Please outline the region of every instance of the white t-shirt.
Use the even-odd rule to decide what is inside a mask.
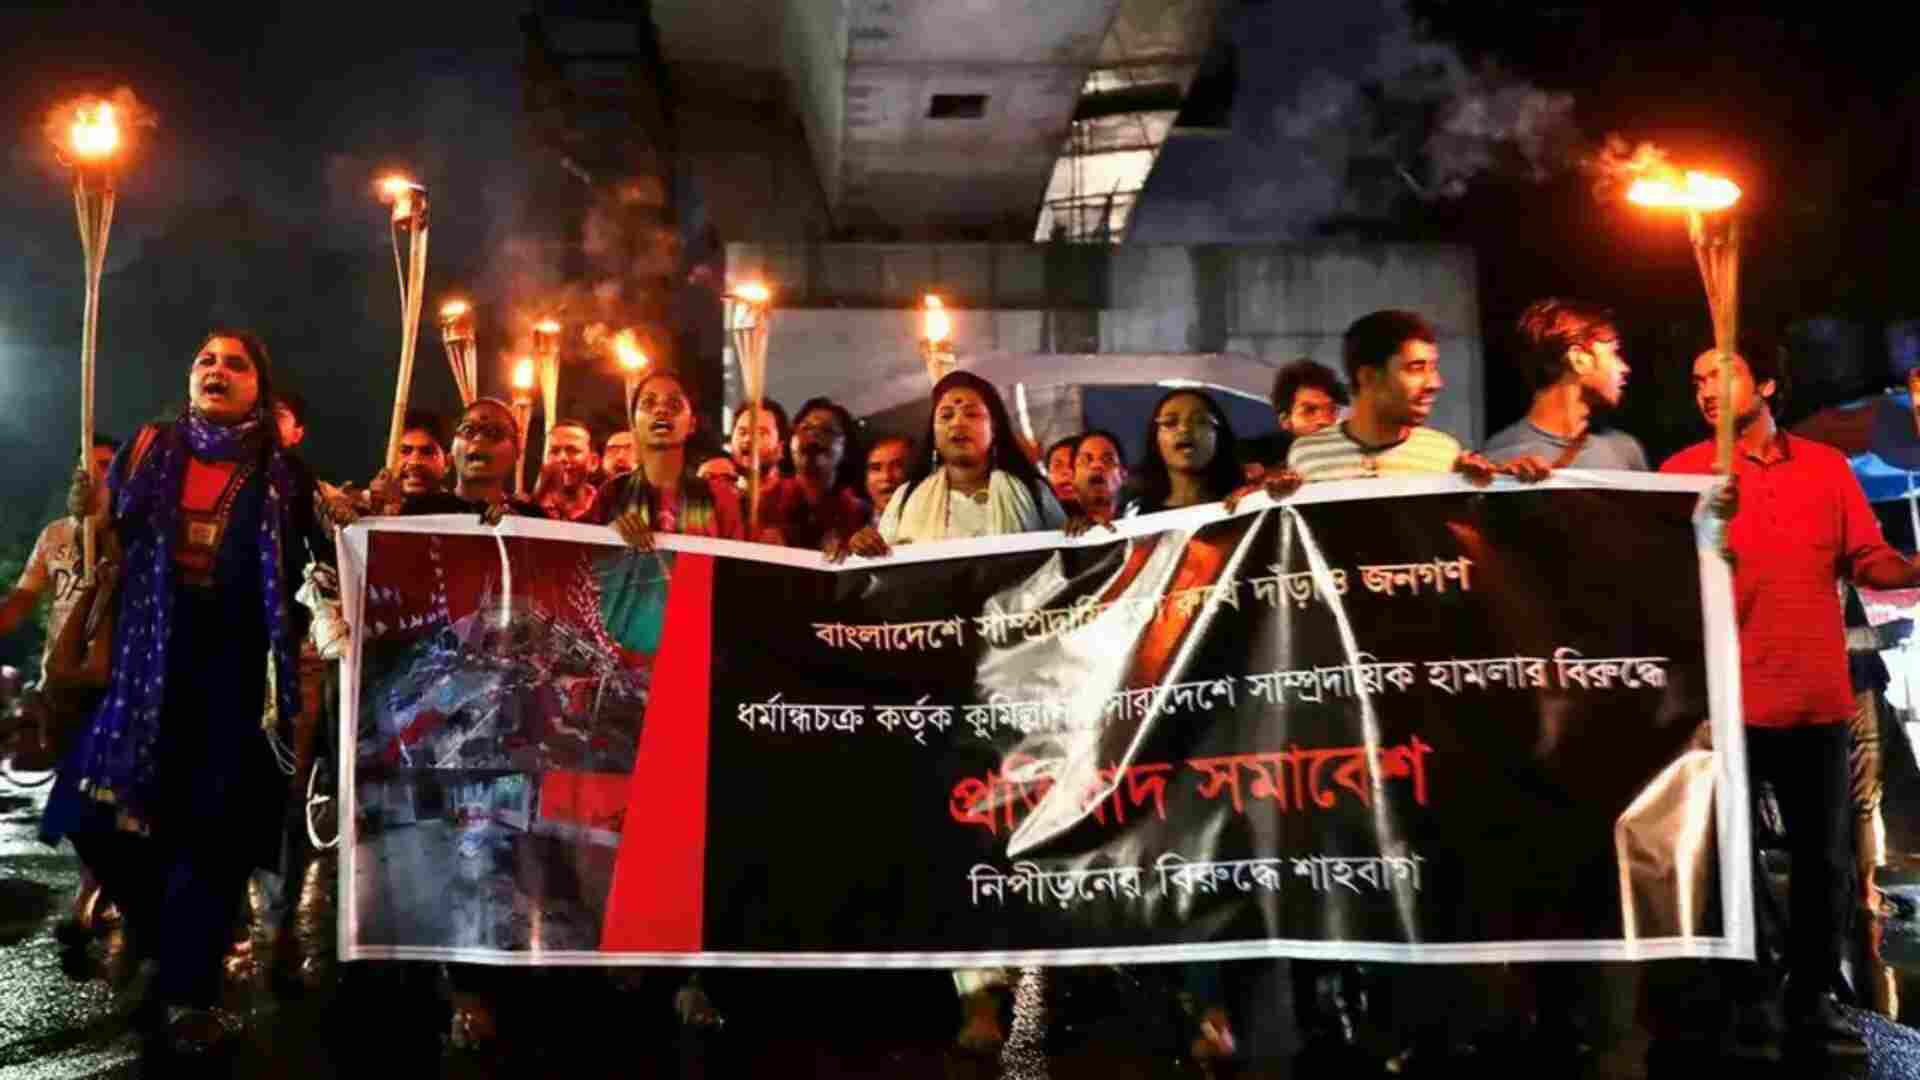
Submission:
[[[71,517],[61,517],[49,523],[39,536],[29,560],[14,588],[46,596],[50,604],[47,628],[47,644],[52,644],[75,605],[79,588],[81,555],[77,525]]]

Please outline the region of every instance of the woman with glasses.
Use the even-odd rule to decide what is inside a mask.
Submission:
[[[1153,409],[1147,433],[1145,454],[1138,475],[1140,496],[1135,513],[1149,513],[1227,500],[1242,481],[1235,436],[1224,410],[1209,394],[1184,387],[1165,394]],[[1217,965],[1197,962],[1178,965],[1173,972],[1190,1026],[1188,1051],[1204,1070],[1235,1053],[1235,1041]],[[1154,643],[1182,639],[1192,615],[1170,612],[1147,631],[1147,639],[1136,654],[1127,683],[1128,687],[1153,686],[1164,678],[1171,651]],[[1202,587],[1217,582],[1223,561],[1212,545],[1195,537],[1169,589]]]
[[[1163,396],[1153,409],[1147,433],[1145,456],[1136,477],[1140,494],[1136,513],[1148,513],[1223,500],[1242,482],[1234,434],[1224,410],[1208,395],[1196,389],[1176,389]]]

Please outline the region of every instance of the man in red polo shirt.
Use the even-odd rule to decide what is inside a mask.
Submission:
[[[1696,402],[1710,427],[1724,407],[1734,412],[1734,470],[1739,507],[1727,526],[1739,630],[1749,773],[1755,785],[1770,784],[1781,811],[1792,861],[1786,1016],[1794,1035],[1837,1054],[1864,1054],[1857,1029],[1836,1007],[1827,991],[1840,966],[1839,936],[1850,904],[1851,838],[1848,811],[1848,721],[1854,709],[1838,580],[1881,590],[1920,585],[1920,567],[1888,545],[1846,458],[1831,448],[1779,431],[1771,411],[1786,391],[1782,357],[1775,351],[1755,348],[1731,357],[1731,396],[1720,400],[1720,354],[1711,351],[1696,358],[1691,376]],[[1662,473],[1713,472],[1716,446],[1709,440],[1684,449],[1663,464]]]

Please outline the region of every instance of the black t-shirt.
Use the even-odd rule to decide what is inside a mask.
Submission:
[[[416,516],[440,514],[481,514],[486,507],[484,502],[464,499],[449,491],[434,491],[407,497],[400,510],[400,516]],[[529,501],[509,497],[508,503],[509,511],[519,516],[543,519],[549,517],[538,505]]]
[[[1293,436],[1285,432],[1275,432],[1267,434],[1249,437],[1238,442],[1239,460],[1240,465],[1257,464],[1270,468],[1285,466],[1289,450],[1294,440]]]

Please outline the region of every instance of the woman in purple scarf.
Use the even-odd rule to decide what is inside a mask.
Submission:
[[[111,529],[123,551],[116,603],[111,676],[104,697],[64,763],[43,819],[43,839],[69,838],[125,914],[135,954],[156,960],[155,979],[135,1018],[182,1051],[208,1048],[226,1031],[214,1009],[221,987],[221,963],[252,868],[276,868],[287,788],[281,732],[300,712],[297,623],[289,605],[302,558],[288,553],[312,525],[312,501],[279,445],[267,351],[251,333],[218,329],[206,338],[188,371],[189,409],[175,421],[145,428],[118,454],[108,474]]]

